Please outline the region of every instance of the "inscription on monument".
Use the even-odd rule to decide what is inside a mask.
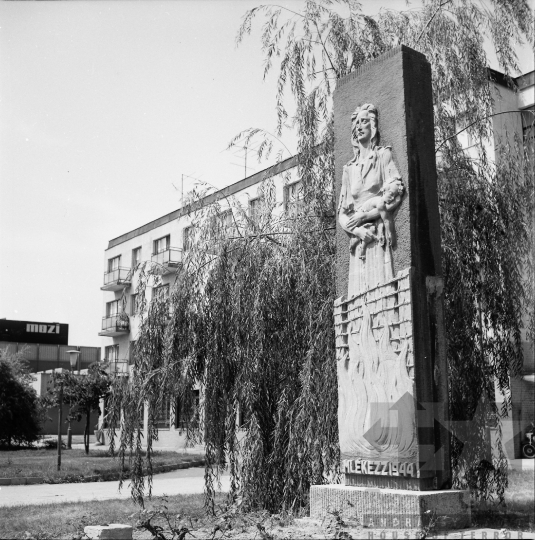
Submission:
[[[343,469],[345,473],[354,474],[374,475],[417,477],[418,467],[417,462],[374,461],[361,459],[356,460],[343,460]]]

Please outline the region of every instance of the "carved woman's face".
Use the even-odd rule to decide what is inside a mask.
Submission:
[[[359,141],[359,143],[364,144],[368,143],[372,137],[372,133],[371,120],[367,110],[364,110],[359,112],[357,117],[354,122],[353,129],[353,138]]]

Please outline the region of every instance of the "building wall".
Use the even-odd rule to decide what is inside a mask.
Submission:
[[[529,318],[525,312],[523,318],[524,327],[521,332],[521,342],[524,360],[521,372],[518,377],[511,379],[511,406],[502,426],[503,432],[503,439],[507,456],[512,459],[522,457],[522,445],[526,431],[535,420],[535,385],[533,381],[535,370],[534,350],[533,345],[527,338],[526,329]],[[494,137],[494,155],[498,162],[500,158],[500,148],[505,144],[514,145],[516,140],[521,142],[523,137],[522,118],[519,111],[527,109],[533,110],[535,103],[534,71],[517,79],[519,88],[513,89],[504,82],[495,84],[493,95],[494,103],[493,112],[498,114],[492,118]],[[498,402],[503,403],[504,396],[498,396]]]
[[[107,273],[109,260],[121,255],[120,267],[132,268],[132,254],[133,250],[141,247],[141,261],[150,261],[153,253],[153,242],[158,239],[170,235],[170,247],[184,250],[184,230],[193,223],[185,208],[174,213],[169,219],[161,218],[134,231],[112,240],[104,256],[103,274]],[[136,294],[138,283],[138,273],[133,273],[131,285],[123,290],[117,291],[103,291],[102,302],[102,317],[105,317],[107,303],[115,301],[125,301],[125,311],[129,317],[130,327],[129,331],[117,336],[102,336],[102,358],[106,359],[106,347],[113,345],[119,345],[119,360],[124,363],[122,369],[124,369],[130,353],[130,342],[134,340],[139,330],[139,316],[132,314],[132,295]],[[224,197],[232,196],[236,198],[246,211],[249,201],[256,198],[260,195],[260,186],[264,177],[264,173],[258,173],[219,192],[221,210],[224,211],[230,208],[228,201]],[[297,161],[294,157],[281,164],[274,172],[286,171],[291,177],[290,183],[296,178],[295,169]],[[284,183],[281,174],[275,180],[277,206],[276,212],[282,212]],[[175,272],[161,276],[161,284],[173,284],[175,277]],[[152,294],[151,285],[146,289],[146,300],[150,301]],[[205,198],[209,201],[218,199],[211,195]]]
[[[69,350],[77,350],[81,352],[78,356],[76,369],[87,369],[91,363],[100,362],[100,348],[96,347],[87,347],[71,345],[53,345],[38,343],[20,343],[0,341],[0,349],[7,349],[8,354],[14,354],[18,352],[22,352],[25,360],[27,361],[31,373],[35,373],[57,368],[70,369]]]
[[[141,248],[141,262],[151,261],[154,240],[170,235],[170,247],[184,250],[184,229],[192,225],[192,220],[186,207],[110,241],[108,248],[104,255],[103,273],[108,272],[108,260],[121,255],[120,267],[132,268],[133,249]],[[266,176],[274,175],[277,205],[274,213],[282,213],[283,209],[285,183],[293,183],[297,179],[296,171],[297,159],[293,157],[274,167],[256,174],[203,199],[201,207],[218,200],[222,211],[230,209],[229,197],[234,198],[246,212],[250,200],[255,199],[260,195],[261,183]],[[131,277],[131,284],[121,291],[103,291],[102,300],[102,316],[105,317],[107,303],[118,300],[125,300],[125,311],[129,317],[129,330],[121,335],[113,336],[102,336],[102,358],[106,359],[106,347],[118,345],[119,349],[117,371],[131,371],[128,362],[130,355],[131,342],[135,340],[139,331],[140,317],[132,314],[132,295],[136,294],[138,285],[138,273],[134,272]],[[186,450],[186,432],[182,429],[175,427],[173,412],[171,407],[170,427],[158,429],[158,441],[154,441],[154,449],[174,449],[182,451]],[[175,278],[175,272],[161,276],[161,285],[172,284]],[[145,292],[147,303],[151,300],[154,282],[150,282]],[[146,407],[144,429],[147,429],[148,412]],[[99,423],[103,424],[103,417]],[[196,451],[203,451],[197,447]]]
[[[57,435],[59,422],[58,407],[52,407],[47,409],[47,418],[42,427],[40,433],[44,435]],[[38,396],[44,396],[52,383],[53,372],[40,372],[34,374],[34,381],[32,385]],[[80,422],[76,421],[71,421],[71,433],[74,435],[83,435],[85,430],[85,423],[86,421],[85,416]],[[67,419],[69,412],[69,405],[64,405],[62,409],[62,435],[67,435],[68,425]],[[93,434],[96,427],[99,421],[99,413],[95,411],[90,414],[90,434]]]

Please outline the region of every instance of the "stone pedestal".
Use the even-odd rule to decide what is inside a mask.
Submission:
[[[434,523],[434,528],[441,530],[470,527],[470,499],[468,491],[450,490],[418,491],[395,489],[383,489],[335,485],[317,485],[310,488],[310,518],[321,520],[333,512],[338,512],[346,523],[360,525],[367,528],[388,529],[421,529]]]

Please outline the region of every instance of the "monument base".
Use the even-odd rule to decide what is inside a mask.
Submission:
[[[314,519],[324,519],[336,511],[345,521],[357,523],[363,527],[397,529],[420,529],[431,525],[436,529],[454,529],[470,527],[471,521],[469,491],[451,490],[420,491],[347,486],[335,484],[329,485],[315,485],[310,487],[310,517]]]

